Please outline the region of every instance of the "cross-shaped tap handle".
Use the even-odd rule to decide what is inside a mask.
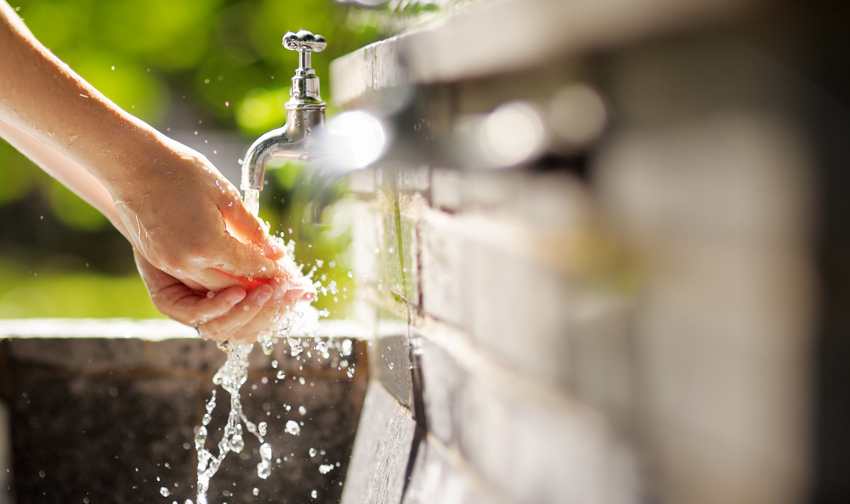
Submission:
[[[311,52],[320,52],[326,48],[327,44],[325,38],[320,35],[315,35],[311,32],[306,30],[301,30],[296,33],[291,32],[287,32],[283,38],[282,44],[286,49],[299,52],[299,68],[304,69],[311,68]]]

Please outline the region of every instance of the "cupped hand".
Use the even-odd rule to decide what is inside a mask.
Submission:
[[[126,227],[133,246],[157,269],[170,275],[193,289],[219,291],[239,282],[246,289],[255,280],[268,280],[281,274],[277,261],[284,256],[283,247],[265,231],[259,220],[245,208],[235,187],[221,175],[205,157],[173,141],[167,146],[171,154],[153,162],[143,170],[133,171],[113,195],[119,216]]]
[[[222,342],[226,340],[236,343],[253,343],[261,334],[279,329],[282,319],[296,302],[313,300],[316,295],[311,285],[298,274],[296,281],[286,277],[273,278],[266,283],[256,283],[247,289],[239,285],[232,285],[217,292],[196,290],[169,274],[153,266],[139,251],[134,249],[137,266],[154,304],[163,314],[179,322],[196,328],[202,337]]]

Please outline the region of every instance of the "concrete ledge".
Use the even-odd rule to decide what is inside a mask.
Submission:
[[[0,320],[0,339],[16,338],[135,338],[150,341],[157,341],[186,338],[199,339],[195,330],[171,320],[161,319],[136,320],[132,319],[14,319]],[[314,331],[293,330],[292,337],[347,337],[360,339],[363,331],[358,324],[346,321],[322,321]]]
[[[621,46],[639,39],[687,28],[712,26],[740,16],[756,4],[757,0],[646,0],[638,2],[600,2],[593,0],[500,0],[480,3],[424,28],[370,45],[332,62],[332,95],[336,103],[347,104],[369,93],[405,84],[429,84],[513,73],[549,64],[556,60]]]

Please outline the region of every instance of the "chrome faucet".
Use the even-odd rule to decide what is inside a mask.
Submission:
[[[321,99],[319,80],[311,66],[311,52],[320,52],[326,48],[325,38],[305,30],[301,30],[296,33],[287,32],[283,39],[283,46],[287,49],[299,52],[299,66],[292,77],[291,98],[286,104],[286,122],[282,127],[269,131],[258,138],[247,151],[242,166],[241,190],[246,191],[259,191],[263,189],[266,164],[273,158],[283,158],[307,160],[311,157],[310,148],[310,135],[316,127],[324,124],[326,105]]]

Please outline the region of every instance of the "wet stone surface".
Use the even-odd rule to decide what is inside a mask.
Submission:
[[[217,388],[217,402],[206,447],[216,451],[229,408],[229,394],[211,383],[212,372],[223,357],[208,350],[208,344],[194,340],[145,341],[137,363],[146,358],[149,363],[124,366],[127,352],[137,352],[139,340],[107,340],[117,369],[109,369],[110,357],[102,352],[90,371],[81,365],[89,359],[75,357],[77,364],[68,365],[68,355],[79,355],[71,339],[58,346],[53,339],[27,340],[25,353],[9,351],[22,341],[0,341],[0,392],[9,412],[14,503],[90,502],[181,502],[195,498],[195,467],[194,430],[201,422],[205,402]],[[253,355],[259,355],[242,390],[242,404],[249,420],[268,424],[267,440],[273,449],[271,477],[262,481],[257,474],[259,442],[246,431],[244,452],[227,456],[208,493],[211,502],[339,503],[365,390],[367,369],[355,366],[365,346],[352,339],[349,368],[340,366],[338,358],[321,359],[315,349],[310,359],[304,351],[299,360],[284,360],[280,343],[273,357],[265,356],[256,348]],[[287,421],[295,421],[301,429],[297,436],[286,432]],[[277,369],[269,363],[279,356]],[[79,340],[81,344],[90,345],[92,340]]]
[[[373,374],[396,399],[405,407],[412,411],[414,394],[412,386],[409,341],[406,334],[393,334],[391,330],[389,335],[380,336],[374,343],[372,362],[373,368]],[[379,323],[379,329],[388,325]],[[406,330],[406,326],[395,328]]]
[[[494,492],[487,492],[474,475],[458,467],[447,459],[444,452],[439,449],[437,444],[423,440],[420,445],[409,485],[405,493],[402,504],[429,504],[433,503],[450,504],[501,504],[505,502],[504,498]]]
[[[254,377],[243,386],[243,407],[248,418],[255,422],[265,421],[268,425],[268,433],[265,439],[272,447],[272,472],[268,479],[262,481],[257,474],[256,467],[260,460],[258,441],[246,432],[244,437],[246,445],[242,453],[229,455],[212,481],[209,494],[211,501],[295,503],[318,502],[327,503],[339,501],[359,415],[360,403],[352,404],[349,398],[353,392],[337,380],[306,378],[303,386],[298,379],[288,378],[278,381],[270,377],[263,383],[263,377]],[[220,428],[227,421],[221,404],[211,425],[208,448],[220,439]],[[286,431],[288,421],[295,421],[301,429],[296,436]],[[312,497],[315,490],[317,498]]]
[[[194,452],[182,446],[192,439],[192,426],[196,419],[195,405],[200,397],[198,384],[164,379],[52,378],[30,378],[18,375],[15,380],[10,404],[15,498],[22,503],[87,502],[114,502],[121,503],[150,502],[159,497],[160,486],[180,483],[186,490],[193,479]]]
[[[415,456],[411,449],[416,445],[415,438],[416,425],[409,413],[379,382],[373,380],[369,385],[361,421],[351,459],[351,472],[347,477],[341,501],[342,504],[385,503],[399,503],[402,497],[411,457]]]

